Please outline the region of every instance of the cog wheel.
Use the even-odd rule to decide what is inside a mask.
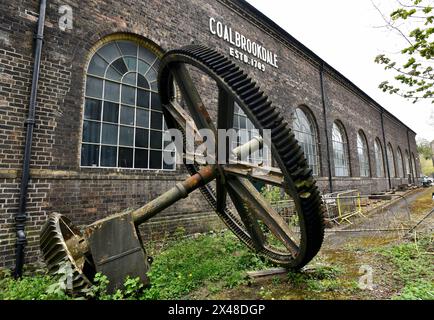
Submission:
[[[57,213],[51,213],[41,231],[40,238],[40,248],[49,273],[54,274],[65,264],[69,264],[72,270],[72,279],[67,290],[71,292],[77,292],[89,286],[95,274],[95,270],[91,258],[82,254],[83,250],[80,250],[81,242],[83,238],[80,231],[74,226],[69,219],[62,215]]]
[[[247,179],[236,177],[227,171],[225,167],[218,165],[221,174],[217,180],[215,189],[208,184],[200,188],[204,197],[231,231],[251,249],[284,267],[299,269],[308,263],[319,252],[324,236],[324,220],[322,202],[319,192],[302,150],[286,122],[256,83],[238,66],[220,53],[201,45],[192,45],[167,52],[161,60],[159,76],[159,91],[168,128],[182,129],[185,138],[185,125],[170,109],[176,102],[174,87],[174,79],[178,86],[187,109],[198,128],[229,129],[233,127],[230,118],[233,114],[233,104],[236,103],[258,130],[271,130],[271,154],[283,177],[283,182],[280,186],[293,201],[299,226],[299,242],[294,244],[281,217],[277,217],[269,205],[264,203]],[[217,121],[212,120],[189,73],[188,68],[195,68],[210,77],[217,84],[219,93],[217,116]],[[285,244],[284,248],[273,246],[270,241],[264,241],[263,223],[272,228],[276,239]],[[188,172],[192,175],[198,172],[199,164],[189,164],[183,159]],[[263,216],[259,224],[255,217],[262,208]],[[228,192],[233,206],[228,205],[226,199]],[[256,202],[258,210],[250,202]],[[185,142],[183,153],[187,152]]]

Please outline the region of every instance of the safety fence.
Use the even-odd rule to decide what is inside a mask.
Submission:
[[[357,215],[363,216],[362,209],[360,193],[358,190],[349,190],[327,194],[323,196],[323,200],[326,210],[327,219],[334,222],[338,224],[345,222],[351,223],[350,218]]]
[[[410,219],[410,212],[408,202],[405,196],[398,194],[370,194],[366,195],[362,194],[357,190],[348,190],[326,194],[325,193],[322,197],[325,210],[325,217],[327,221],[340,225],[340,224],[345,223],[352,224],[353,218],[360,217],[365,217],[363,208],[370,209],[376,209],[386,211],[390,211],[387,207],[391,199],[401,199],[405,201],[405,210],[407,213],[408,219]],[[278,201],[273,201],[271,204],[274,210],[288,222],[292,221],[296,216],[296,210],[294,200],[280,200]]]

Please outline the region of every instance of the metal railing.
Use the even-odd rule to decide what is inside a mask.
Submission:
[[[363,216],[360,193],[358,190],[349,190],[345,191],[337,192],[323,195],[323,199],[326,210],[328,220],[340,224],[343,222],[347,222],[351,224],[350,218],[356,215],[360,215]]]
[[[352,223],[348,218],[358,215],[364,217],[362,206],[362,199],[366,199],[363,201],[376,200],[389,200],[392,198],[399,198],[405,201],[405,204],[408,220],[411,220],[409,205],[406,197],[398,194],[376,194],[362,195],[358,190],[351,190],[349,191],[339,192],[323,195],[323,201],[326,208],[327,215],[327,219],[338,224],[345,222]],[[388,202],[383,206],[375,207],[375,209],[387,209],[389,202]]]

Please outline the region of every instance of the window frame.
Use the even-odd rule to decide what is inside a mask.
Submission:
[[[141,171],[156,171],[173,172],[177,170],[176,159],[177,155],[175,150],[171,151],[174,155],[172,168],[167,168],[164,159],[164,154],[167,153],[165,140],[166,132],[166,126],[163,111],[152,107],[152,103],[153,95],[158,94],[158,86],[153,84],[158,80],[149,81],[145,76],[150,72],[154,72],[158,75],[159,58],[160,54],[151,49],[144,44],[129,38],[114,38],[113,40],[105,41],[92,52],[89,59],[85,70],[84,91],[83,97],[79,151],[79,167],[85,169],[89,169]],[[135,71],[128,70],[123,74],[116,69],[120,76],[120,79],[110,79],[107,74],[109,69],[114,62],[122,58],[131,58],[135,58]],[[98,146],[98,165],[83,165],[83,145]],[[84,132],[85,122],[99,124],[99,142],[88,142],[84,141]],[[100,115],[98,120],[94,119],[87,119],[85,115],[87,100],[99,101],[100,105]],[[103,125],[113,125],[117,127],[117,139],[116,144],[103,143]],[[116,166],[111,166],[102,165],[103,147],[108,147],[116,148]],[[102,91],[100,97],[94,97],[88,94],[87,89],[89,78],[98,79],[102,81]],[[104,109],[106,103],[113,103],[117,105],[117,122],[109,122],[104,119]],[[105,97],[106,82],[114,83],[119,86],[119,98],[117,103]],[[89,72],[90,65],[95,57],[103,60],[107,65],[105,68],[102,76],[95,74]],[[119,153],[122,148],[132,149],[131,167],[127,166],[120,166],[119,160]],[[135,167],[136,157],[136,150],[143,150],[147,155],[147,168],[143,168]],[[121,132],[121,128],[127,128],[132,129],[132,145],[127,145],[121,144],[120,138]],[[100,50],[112,44],[116,45],[117,51],[110,62],[100,54]],[[133,124],[127,124],[122,122],[121,113],[124,108],[134,108],[134,114]],[[134,105],[122,100],[122,90],[124,86],[130,88],[134,88]],[[140,147],[136,146],[136,140],[137,130],[145,130],[147,134],[147,147]],[[140,61],[149,66],[146,72],[142,75],[146,80],[149,88],[139,86],[139,67]],[[136,56],[131,56],[122,51],[118,43],[133,43],[136,48]],[[156,132],[161,135],[161,149],[151,148],[151,132]],[[151,168],[151,152],[161,152],[161,162],[159,168]],[[137,123],[137,116],[141,109],[148,113],[147,126],[142,126]],[[139,90],[146,92],[148,103],[148,107],[142,107],[138,105],[138,100]],[[157,113],[161,114],[161,129],[152,128],[152,113]],[[123,82],[124,78],[131,73],[135,73],[135,84]],[[147,55],[153,58],[152,63],[141,59]]]
[[[321,175],[321,166],[320,147],[318,131],[315,118],[311,111],[304,106],[298,106],[294,111],[292,115],[292,126],[294,134],[300,145],[303,149],[308,165],[312,170],[312,174],[317,177]],[[296,130],[295,122],[297,121],[301,124],[298,112],[302,113],[306,120],[309,128],[309,132],[302,131],[300,130]],[[299,139],[299,135],[306,135],[310,137],[311,143],[307,144],[304,140]],[[306,143],[307,145],[307,150],[311,149],[311,152],[306,152]],[[310,159],[313,159],[314,163],[311,163]],[[301,125],[298,126],[301,127]]]
[[[333,161],[334,173],[334,177],[351,177],[351,168],[349,156],[350,154],[348,141],[345,128],[340,121],[334,121],[332,128],[332,135],[331,137],[332,141]],[[335,145],[337,144],[342,145],[343,161],[343,166],[336,167],[337,157]],[[339,175],[337,173],[337,168],[343,168],[346,170],[345,174]],[[336,131],[335,127],[341,138],[341,141],[334,140]]]
[[[359,130],[357,134],[357,150],[359,165],[359,171],[360,177],[364,178],[368,178],[371,177],[371,169],[369,152],[369,148],[368,144],[367,139],[363,131],[364,130]],[[361,160],[361,156],[360,151],[361,149],[364,157],[366,157],[364,161]],[[367,171],[367,174],[363,174],[361,170]],[[359,141],[362,142],[362,147],[360,147]],[[361,165],[364,164],[364,166]]]
[[[398,147],[397,150],[397,171],[398,178],[405,178],[404,164],[403,160],[404,161],[400,147]]]
[[[384,153],[380,139],[377,137],[374,142],[374,148],[376,175],[377,178],[386,178],[385,165]],[[380,155],[382,164],[381,167],[381,176],[380,176],[378,171],[379,167],[379,162],[378,155]],[[379,148],[379,152],[378,150]]]
[[[393,150],[393,148],[390,142],[387,145],[387,151],[386,149],[387,155],[388,163],[390,178],[396,178],[397,175],[396,168],[395,154]],[[390,167],[393,166],[392,168]]]

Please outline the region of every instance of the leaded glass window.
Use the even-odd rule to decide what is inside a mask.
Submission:
[[[366,138],[363,132],[359,130],[357,137],[357,145],[358,155],[360,170],[360,176],[363,177],[369,177],[370,175],[369,153]]]
[[[395,162],[393,149],[390,143],[389,143],[387,148],[387,152],[389,168],[390,177],[395,177],[396,175],[395,166]]]
[[[333,125],[332,134],[333,156],[334,162],[335,176],[340,177],[345,176],[349,176],[349,169],[348,150],[347,143],[344,130],[342,126],[336,122]]]
[[[237,140],[233,142],[232,150],[233,149],[248,142],[256,136],[260,136],[259,130],[255,128],[253,124],[241,108],[235,102],[234,108],[234,112],[233,127],[237,132]],[[271,166],[271,153],[267,144],[263,144],[263,148],[249,155],[247,161],[254,164],[265,166]]]
[[[381,143],[378,138],[375,140],[374,147],[375,160],[376,168],[376,176],[379,177],[384,177],[384,161],[383,152],[382,148]]]
[[[163,157],[165,146],[171,142],[165,140],[165,123],[157,85],[157,76],[159,61],[156,55],[147,49],[131,41],[125,41],[121,40],[108,43],[98,50],[92,58],[87,70],[81,156],[81,166],[88,167],[123,168],[170,170],[175,168],[174,164],[175,150],[166,151],[170,157]],[[168,164],[162,159],[169,159]]]
[[[410,157],[408,152],[406,149],[405,155],[406,153],[406,174],[408,178],[408,175],[411,175],[410,159]]]
[[[297,108],[293,115],[293,129],[295,136],[303,150],[309,166],[312,170],[313,175],[319,175],[319,165],[318,142],[316,128],[312,116],[301,109]]]
[[[403,160],[402,153],[399,147],[398,146],[397,153],[397,171],[398,177],[404,177],[404,171]]]

